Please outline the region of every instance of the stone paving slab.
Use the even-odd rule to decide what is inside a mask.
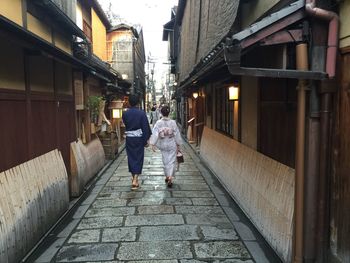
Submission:
[[[120,198],[126,199],[130,199],[141,198],[145,196],[145,192],[132,191],[130,192],[122,192],[120,196]]]
[[[230,258],[245,258],[249,259],[251,257],[250,256],[247,250],[244,246],[240,241],[221,241],[219,242],[215,241],[217,242],[198,243],[194,244],[194,247],[195,253],[198,258],[206,259],[210,259],[223,258],[221,259]]]
[[[97,217],[93,218],[86,218],[82,219],[80,223],[77,228],[78,229],[90,229],[99,228],[116,227],[121,226],[123,222],[123,217]]]
[[[238,237],[236,232],[233,228],[231,229],[223,229],[218,227],[212,226],[201,226],[200,228],[204,237],[204,240],[238,240]]]
[[[214,197],[213,193],[209,191],[173,191],[173,197],[191,197],[195,198],[210,197]]]
[[[139,261],[128,261],[128,263],[178,263],[178,261],[176,260],[143,260]]]
[[[69,238],[68,243],[95,243],[99,242],[100,238],[100,230],[81,230],[76,232]]]
[[[147,198],[164,198],[171,197],[171,193],[168,189],[167,191],[151,191],[145,192],[145,195],[143,195]]]
[[[56,262],[83,262],[99,260],[113,260],[116,251],[118,247],[118,244],[89,244],[85,245],[76,245],[64,246],[59,252],[56,258]]]
[[[120,207],[116,208],[97,208],[89,209],[85,215],[85,217],[107,217],[114,216],[131,215],[135,213],[135,207]]]
[[[117,259],[122,260],[134,260],[157,259],[175,259],[192,258],[193,256],[191,251],[191,247],[189,242],[185,241],[170,241],[166,242],[137,242],[123,243],[119,249],[117,255]]]
[[[137,208],[138,214],[170,214],[174,213],[174,207],[169,205],[159,205],[155,206],[140,206]]]
[[[165,198],[165,203],[169,205],[192,205],[192,202],[190,198]]]
[[[142,241],[158,241],[165,240],[163,241],[176,240],[199,240],[200,238],[198,234],[198,231],[197,226],[191,225],[183,225],[179,226],[163,226],[145,227],[141,227],[140,230],[140,236],[139,240]]]
[[[128,206],[137,206],[154,205],[160,205],[164,202],[163,198],[158,197],[150,198],[145,198],[147,197],[140,199],[132,199],[128,204]]]
[[[183,216],[179,215],[137,215],[135,216],[127,216],[125,223],[125,226],[134,226],[153,225],[179,225],[184,224]]]
[[[232,225],[228,218],[224,215],[220,215],[202,214],[188,214],[190,215],[185,215],[185,220],[187,224],[202,225],[206,225],[219,226],[228,228],[232,228]]]
[[[177,213],[182,214],[216,214],[214,215],[220,214],[224,214],[223,210],[220,207],[216,206],[175,206],[175,209]]]
[[[105,200],[96,200],[92,205],[93,208],[98,208],[115,207],[119,207],[126,206],[127,200],[119,199],[109,199]]]
[[[122,228],[108,228],[103,230],[102,237],[102,242],[110,242],[129,241],[135,241],[136,239],[136,228],[134,227],[124,227]]]
[[[193,205],[200,206],[202,205],[207,206],[219,205],[219,204],[215,198],[191,198]]]

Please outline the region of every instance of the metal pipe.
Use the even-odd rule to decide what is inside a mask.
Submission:
[[[306,11],[310,16],[318,18],[322,20],[329,21],[328,38],[327,56],[326,65],[326,71],[328,74],[329,78],[335,78],[336,60],[338,46],[339,24],[339,16],[334,12],[316,7],[316,0],[306,0],[306,4],[305,7]]]
[[[309,263],[314,262],[317,247],[316,244],[316,236],[318,217],[318,194],[319,166],[320,130],[320,126],[318,118],[309,118],[307,131],[308,130],[307,157],[305,171],[305,185],[304,192],[305,190],[304,215],[304,225],[307,226],[304,230],[304,262]]]
[[[318,262],[325,262],[326,257],[325,250],[327,246],[328,236],[329,217],[327,212],[328,208],[328,189],[329,179],[327,175],[328,172],[330,140],[330,112],[331,96],[330,91],[326,89],[326,90],[321,96],[320,126],[320,149],[319,158],[320,162],[319,169],[320,172],[319,177],[319,204],[318,208],[319,212],[318,217]],[[306,0],[305,10],[310,16],[324,20],[329,21],[328,32],[326,67],[326,71],[328,74],[329,79],[334,79],[336,71],[336,61],[338,45],[339,31],[339,16],[334,12],[316,7],[316,0]]]
[[[305,151],[305,119],[306,97],[306,80],[299,80],[298,87],[298,98],[297,119],[296,142],[295,171],[295,195],[294,216],[295,220],[294,241],[294,255],[293,262],[296,263],[303,262],[303,236],[304,196],[304,173]],[[308,57],[307,44],[303,43],[296,46],[297,64],[297,70],[308,70]]]
[[[309,114],[307,131],[308,137],[306,141],[306,152],[307,156],[305,168],[305,189],[304,225],[306,226],[304,232],[304,263],[311,263],[315,262],[317,246],[318,208],[319,171],[320,144],[320,104],[319,83],[315,82],[311,85],[311,89],[309,95]],[[325,71],[327,40],[327,32],[328,28],[321,24],[315,19],[312,23],[312,39],[313,41],[310,70],[316,70]]]
[[[328,239],[328,231],[329,227],[328,216],[328,207],[329,193],[328,189],[329,183],[328,171],[330,142],[330,133],[331,95],[330,93],[323,93],[321,97],[320,126],[321,124],[320,139],[321,144],[320,147],[320,165],[319,181],[318,216],[318,251],[317,255],[318,259],[318,262],[328,262],[324,259],[326,258],[325,248],[326,250]]]

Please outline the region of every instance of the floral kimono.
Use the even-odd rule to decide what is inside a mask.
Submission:
[[[153,128],[152,133],[150,140],[150,144],[156,146],[160,150],[162,154],[162,158],[164,169],[165,176],[170,177],[174,176],[176,169],[176,159],[178,146],[182,144],[182,139],[179,130],[175,121],[170,119],[166,117],[161,118],[163,119],[157,121]]]

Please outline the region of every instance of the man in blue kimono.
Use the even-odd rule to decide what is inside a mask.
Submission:
[[[142,172],[143,163],[144,159],[144,149],[151,134],[151,130],[148,121],[147,117],[145,112],[141,110],[136,107],[139,102],[139,97],[132,94],[129,99],[130,108],[123,114],[122,118],[126,128],[126,150],[128,158],[128,163],[129,171],[132,175],[132,189],[137,189],[139,186],[138,177]]]

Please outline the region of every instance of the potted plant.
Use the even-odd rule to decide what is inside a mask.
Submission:
[[[102,97],[98,96],[89,96],[88,98],[87,107],[90,111],[90,115],[91,121],[92,122],[96,124],[97,124],[98,120],[99,112],[100,103],[102,99]]]

